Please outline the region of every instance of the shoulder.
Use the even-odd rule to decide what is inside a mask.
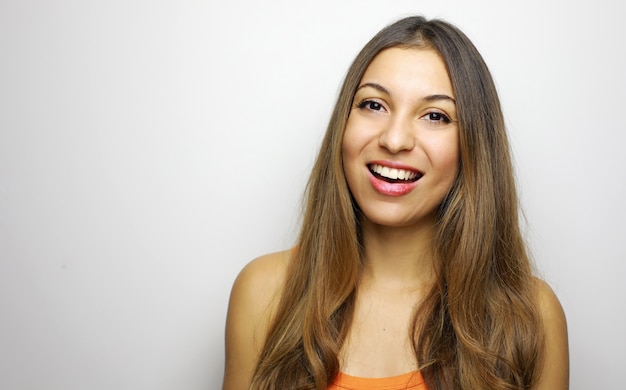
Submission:
[[[545,338],[543,362],[539,380],[534,390],[553,389],[569,389],[569,361],[568,338],[566,317],[564,311],[560,302],[553,290],[545,281],[536,278],[536,297],[542,324],[544,329]]]
[[[291,256],[291,249],[286,251],[271,253],[257,258],[248,263],[241,271],[235,280],[231,292],[229,306],[236,309],[241,305],[245,308],[252,309],[252,312],[263,311],[274,302],[281,291]]]
[[[224,384],[224,389],[230,389],[247,388],[270,325],[279,302],[292,251],[287,250],[265,255],[255,259],[249,263],[241,270],[234,283],[231,291],[226,322],[226,354]]]
[[[287,269],[291,256],[291,250],[273,253],[256,258],[249,263],[241,270],[234,283],[230,295],[227,325],[249,324],[257,328],[255,334],[260,337],[252,341],[261,348],[264,341],[264,325],[268,325],[272,318],[272,314],[278,305]],[[237,320],[234,324],[232,320]]]
[[[565,313],[558,298],[548,283],[540,279],[535,279],[537,307],[538,306],[541,317],[542,323],[548,336],[554,336],[567,337],[567,325]]]
[[[549,320],[549,319],[565,323],[566,320],[564,311],[558,298],[548,283],[540,279],[536,278],[535,281],[535,287],[537,303],[541,314],[544,320]]]

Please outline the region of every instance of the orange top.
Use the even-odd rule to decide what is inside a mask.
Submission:
[[[420,372],[416,371],[397,376],[382,378],[364,378],[351,376],[340,372],[327,390],[401,390],[405,389],[420,390],[428,390],[424,380]]]

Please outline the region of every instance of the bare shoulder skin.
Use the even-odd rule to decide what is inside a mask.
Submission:
[[[569,356],[567,326],[565,314],[559,301],[555,294],[548,284],[537,279],[537,284],[538,302],[545,331],[545,353],[540,378],[533,390],[565,390],[569,389]]]
[[[226,324],[226,351],[223,390],[235,390],[248,389],[260,351],[264,344],[268,329],[276,310],[284,282],[286,271],[292,252],[288,250],[262,256],[252,261],[244,267],[234,282],[231,292]]]

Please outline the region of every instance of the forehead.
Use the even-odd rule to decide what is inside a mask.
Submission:
[[[449,75],[443,59],[436,50],[429,48],[396,48],[382,50],[372,61],[366,70],[361,80],[361,84],[371,82],[380,84],[391,90],[411,92],[436,93],[445,93],[453,98],[453,91]]]

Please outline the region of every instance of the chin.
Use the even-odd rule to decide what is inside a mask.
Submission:
[[[367,223],[383,227],[396,228],[402,228],[424,226],[434,226],[435,222],[435,213],[432,214],[418,217],[414,216],[399,215],[395,216],[389,213],[379,213],[373,213],[369,215],[363,213],[363,219],[367,221]]]

